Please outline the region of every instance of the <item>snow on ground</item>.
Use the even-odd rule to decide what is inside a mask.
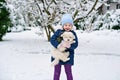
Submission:
[[[35,34],[34,31],[24,31],[26,32],[14,33],[9,33],[4,37],[4,41],[0,42],[0,80],[52,80],[53,74],[53,67],[50,66],[50,52],[52,48],[52,47],[49,42],[48,43],[44,36],[41,37]],[[86,32],[81,33],[80,31],[76,31],[78,36],[79,41],[79,45],[75,52],[76,52],[75,57],[75,65],[73,66],[73,70],[74,80],[120,80],[120,36],[120,32],[116,31],[108,31],[104,30],[106,31],[98,31],[90,33],[84,33]],[[61,79],[62,80],[66,80],[66,76],[64,72],[64,68],[62,68]]]
[[[80,50],[80,53],[86,53],[91,54],[89,53],[94,54],[109,54],[107,55],[111,54],[118,55],[120,54],[120,32],[118,31],[112,31],[105,30],[101,31],[97,31],[90,33],[84,33],[82,34],[78,32],[76,32],[80,34],[78,34],[79,38],[79,44],[78,53]]]

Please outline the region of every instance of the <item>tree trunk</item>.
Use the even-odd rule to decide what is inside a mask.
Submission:
[[[45,27],[45,31],[47,36],[47,40],[50,41],[51,36],[51,32],[55,33],[53,32],[55,32],[52,26],[51,25],[47,25],[49,26]]]
[[[45,27],[45,31],[47,36],[47,40],[49,41],[49,38],[48,29],[49,28]]]
[[[2,41],[2,35],[0,35],[0,41]]]

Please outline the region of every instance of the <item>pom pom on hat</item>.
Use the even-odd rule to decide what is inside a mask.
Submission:
[[[63,24],[70,23],[73,27],[73,20],[70,14],[64,14],[61,19],[61,23],[63,27],[65,25]]]

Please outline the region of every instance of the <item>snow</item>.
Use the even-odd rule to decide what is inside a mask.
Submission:
[[[53,74],[53,67],[50,66],[50,60],[51,56],[50,51],[52,50],[52,46],[51,45],[46,39],[44,36],[40,36],[36,34],[34,30],[30,30],[32,31],[27,31],[15,33],[7,33],[5,37],[4,35],[4,41],[0,42],[0,80],[52,80]],[[118,31],[108,31],[110,30],[95,31],[90,33],[84,32],[79,31],[81,30],[76,31],[79,41],[79,45],[77,49],[75,51],[75,65],[72,67],[73,71],[74,80],[120,80],[120,48],[120,32]],[[66,77],[63,66],[62,68],[61,79],[59,80],[66,80]]]

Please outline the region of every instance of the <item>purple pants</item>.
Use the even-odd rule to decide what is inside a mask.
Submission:
[[[72,71],[71,65],[70,64],[66,64],[64,65],[66,76],[67,76],[67,80],[73,80]],[[54,79],[52,80],[59,80],[60,79],[61,67],[62,65],[59,64],[55,66],[54,71]]]

